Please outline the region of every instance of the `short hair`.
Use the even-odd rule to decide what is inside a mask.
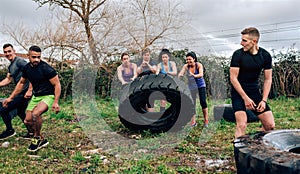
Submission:
[[[8,47],[12,47],[13,49],[13,45],[9,43],[7,43],[3,45],[3,49],[7,48]]]
[[[125,52],[124,51],[121,55],[121,60],[123,60],[123,57],[127,55],[128,57],[129,55],[129,53]]]
[[[142,50],[142,55],[147,54],[145,53],[150,53],[150,49],[148,48],[146,48]]]
[[[41,53],[39,52],[41,52],[41,48],[38,46],[34,45],[30,47],[29,50],[29,51],[33,51]]]
[[[249,27],[247,28],[246,28],[243,30],[241,32],[242,35],[249,34],[249,36],[254,37],[256,37],[258,42],[260,35],[260,34],[257,28],[253,27]]]

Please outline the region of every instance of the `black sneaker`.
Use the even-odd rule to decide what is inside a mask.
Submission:
[[[34,137],[33,139],[32,137],[31,143],[27,150],[31,152],[34,152],[42,148],[47,146],[49,143],[46,139],[41,139],[38,137]]]
[[[29,133],[29,132],[26,134],[21,136],[21,138],[28,140],[30,140],[34,137],[34,133]]]
[[[15,135],[16,133],[14,130],[14,129],[10,130],[7,130],[3,131],[0,135],[0,140],[2,140],[6,139]]]

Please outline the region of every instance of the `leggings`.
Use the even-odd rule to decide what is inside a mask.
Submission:
[[[196,88],[198,89],[191,90],[191,95],[194,102],[195,110],[196,108],[196,98],[198,92],[201,107],[203,108],[201,109],[205,109],[207,108],[206,95],[206,88],[204,87],[200,87],[202,88]]]

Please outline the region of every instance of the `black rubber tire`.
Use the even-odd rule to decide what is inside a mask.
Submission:
[[[222,119],[223,117],[225,121],[232,122],[236,122],[236,121],[233,109],[231,104],[220,104],[222,105],[218,105],[214,106],[213,112],[215,121],[218,121]],[[259,121],[259,118],[250,110],[246,110],[247,116],[247,121],[248,123],[257,122]]]
[[[172,77],[167,75],[161,75],[149,74],[137,78],[130,84],[123,89],[122,95],[120,99],[119,110],[119,116],[120,120],[124,126],[133,131],[138,131],[149,130],[156,133],[158,132],[175,131],[181,130],[183,126],[187,124],[195,113],[193,101],[191,97],[190,92],[184,83],[177,78]],[[163,99],[168,101],[171,105],[163,112],[147,112],[145,108],[146,104],[149,99],[154,100],[159,100]]]
[[[251,135],[247,135],[237,138],[234,143],[234,153],[237,170],[237,174],[254,174],[252,173],[259,174],[300,174],[300,154],[290,152],[277,149],[272,146],[263,143],[264,136],[267,136],[273,133],[265,132],[259,132]],[[300,141],[300,129],[294,138],[294,140],[289,139],[288,141],[284,138],[277,137],[278,139],[277,143],[285,144],[288,143],[292,144]]]
[[[144,71],[137,76],[139,77],[143,77],[141,76],[148,75],[152,74],[154,73],[150,70],[145,70],[147,71]]]

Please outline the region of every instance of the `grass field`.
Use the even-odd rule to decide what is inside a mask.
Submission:
[[[0,173],[235,173],[235,166],[232,141],[233,141],[235,127],[234,123],[230,123],[223,120],[219,122],[212,122],[208,129],[203,129],[201,124],[189,130],[187,135],[180,138],[180,142],[166,151],[153,154],[153,152],[158,151],[162,148],[162,144],[155,142],[158,137],[166,138],[162,134],[156,135],[152,135],[148,132],[143,132],[139,134],[128,131],[119,121],[115,107],[111,100],[98,99],[96,106],[92,106],[95,110],[94,115],[100,113],[105,122],[116,136],[122,137],[136,141],[139,146],[145,147],[147,143],[152,145],[147,147],[145,151],[139,151],[140,156],[130,155],[126,156],[116,153],[110,153],[102,148],[106,145],[113,144],[120,148],[125,145],[120,142],[114,142],[109,137],[105,138],[101,137],[102,141],[97,141],[97,137],[93,137],[94,134],[107,134],[101,130],[103,122],[98,123],[75,112],[73,107],[72,100],[61,101],[61,112],[56,115],[50,112],[47,113],[43,116],[44,120],[42,131],[50,143],[47,147],[40,150],[34,153],[30,153],[26,150],[31,141],[21,139],[20,135],[26,133],[25,128],[18,117],[13,119],[13,125],[18,135],[2,141],[0,143],[9,142],[9,147],[0,147]],[[270,105],[275,117],[276,129],[293,129],[300,128],[300,98],[290,99],[281,98],[269,100]],[[250,123],[247,129],[247,133],[252,133],[259,130],[260,123]],[[0,120],[0,131],[4,130],[4,124]],[[199,117],[197,122],[201,123],[203,117]],[[88,125],[95,125],[89,128]]]

